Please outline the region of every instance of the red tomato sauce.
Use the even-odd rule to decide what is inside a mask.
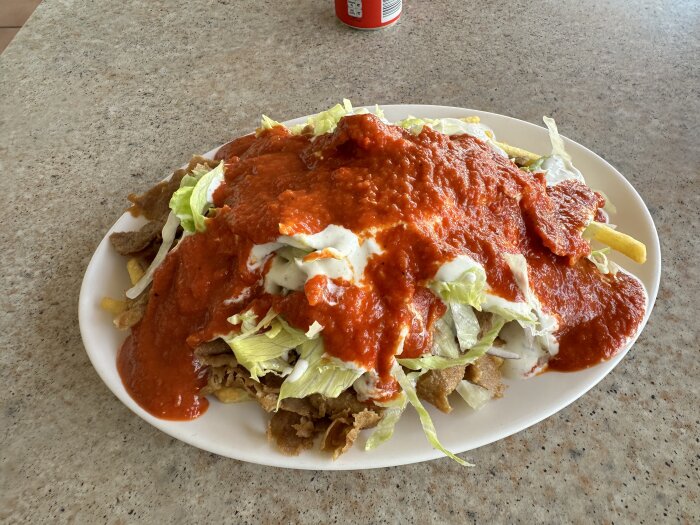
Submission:
[[[467,135],[448,137],[425,127],[417,136],[397,127],[386,125],[370,114],[342,118],[335,132],[319,137],[293,136],[282,126],[238,139],[222,148],[216,156],[226,162],[225,181],[214,194],[216,214],[207,220],[207,231],[184,238],[156,272],[146,314],[120,352],[118,360],[120,374],[131,395],[150,413],[172,419],[194,419],[206,409],[207,401],[196,396],[207,377],[192,354],[198,344],[234,330],[226,318],[251,307],[263,313],[270,305],[295,327],[305,330],[316,320],[322,325],[326,353],[377,371],[384,386],[393,384],[389,374],[396,352],[402,349],[401,357],[416,357],[431,350],[433,323],[446,311],[443,303],[425,287],[442,264],[463,253],[484,265],[491,291],[509,300],[524,300],[502,253],[523,253],[529,264],[529,279],[545,310],[559,318],[560,352],[549,364],[555,370],[579,370],[611,357],[635,331],[644,313],[645,297],[640,282],[620,272],[617,277],[603,276],[585,257],[590,249],[580,231],[599,211],[603,198],[575,180],[547,188],[543,176],[527,174],[480,140]],[[271,242],[281,235],[314,234],[331,224],[346,227],[362,237],[371,227],[383,252],[370,258],[361,284],[318,276],[308,280],[303,290],[283,296],[269,296],[262,287],[264,269],[251,271],[245,266],[252,245]]]

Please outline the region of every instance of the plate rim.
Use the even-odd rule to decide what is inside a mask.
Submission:
[[[112,225],[100,241],[93,253],[83,275],[78,302],[78,318],[82,341],[91,363],[101,380],[117,399],[139,417],[159,430],[178,440],[205,451],[233,459],[271,467],[307,470],[363,470],[412,464],[446,457],[443,453],[433,448],[426,442],[424,448],[399,460],[382,461],[382,456],[376,450],[371,456],[372,464],[355,466],[344,462],[334,461],[330,456],[321,466],[314,460],[304,461],[304,452],[299,456],[284,456],[271,447],[251,459],[250,454],[242,454],[207,443],[203,445],[200,441],[172,428],[173,423],[187,423],[160,419],[153,416],[140,407],[124,389],[117,391],[113,388],[105,370],[98,365],[90,337],[91,326],[86,322],[96,307],[89,300],[89,285],[100,268],[95,265],[101,252],[109,248],[109,236],[129,214],[126,210]],[[650,228],[652,244],[647,246],[648,254],[647,263],[653,263],[653,287],[647,290],[647,308],[643,319],[637,331],[628,341],[624,349],[609,360],[588,369],[598,369],[599,373],[581,389],[564,397],[548,409],[540,411],[535,417],[529,417],[526,423],[518,422],[506,425],[493,431],[490,435],[460,450],[453,450],[459,455],[496,442],[525,430],[556,414],[586,394],[608,375],[630,351],[645,328],[657,298],[661,272],[661,260],[660,243],[656,226],[646,204],[634,187],[618,170],[602,157],[581,144],[563,136],[566,145],[578,148],[600,162],[622,182],[626,192],[635,198]],[[502,114],[453,106],[421,104],[380,104],[383,110],[402,112],[406,114],[432,111],[476,114],[481,117],[492,118],[546,133],[546,129],[533,123]],[[287,120],[283,124],[292,125],[306,120],[308,116]],[[221,144],[203,155],[210,158],[225,144]],[[372,110],[372,106],[357,106]],[[268,440],[261,436],[266,446]]]

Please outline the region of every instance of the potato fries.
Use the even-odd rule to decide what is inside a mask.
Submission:
[[[505,151],[508,156],[512,158],[522,159],[522,165],[528,165],[532,163],[541,158],[541,156],[518,147],[512,146],[506,143],[495,141],[495,144]]]
[[[120,300],[116,300],[108,297],[104,297],[100,302],[100,307],[104,310],[116,316],[122,313],[127,309],[128,305],[127,301]]]
[[[252,399],[250,395],[245,390],[241,388],[229,387],[223,387],[213,393],[219,401],[228,404],[233,403],[237,403],[247,401]]]
[[[646,246],[641,242],[626,234],[616,231],[606,224],[592,221],[586,229],[586,234],[615,250],[625,255],[637,263],[643,264],[646,260]]]
[[[143,276],[145,272],[143,267],[138,259],[134,258],[130,258],[127,263],[127,270],[129,274],[130,280],[132,285],[135,285]]]
[[[469,117],[464,117],[459,120],[461,120],[468,123],[476,124],[480,123],[480,117],[476,116],[467,116]]]

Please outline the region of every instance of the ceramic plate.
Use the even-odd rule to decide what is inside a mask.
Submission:
[[[100,299],[105,296],[118,297],[129,287],[124,258],[112,250],[107,237],[113,232],[138,228],[142,223],[126,213],[117,221],[98,246],[85,273],[79,300],[79,322],[85,347],[94,367],[109,389],[134,413],[165,433],[199,448],[228,457],[259,464],[290,468],[335,470],[375,468],[413,463],[443,457],[442,453],[433,449],[426,440],[415,412],[409,408],[401,419],[391,440],[373,451],[365,452],[362,447],[367,435],[360,438],[349,452],[334,461],[328,455],[317,450],[307,451],[296,457],[283,456],[267,441],[265,433],[268,416],[256,403],[225,405],[214,400],[203,416],[191,422],[175,422],[157,419],[138,406],[125,391],[116,368],[116,353],[127,333],[114,329],[110,315],[99,308]],[[463,403],[455,403],[456,409],[447,416],[428,405],[442,443],[455,453],[465,452],[510,436],[558,412],[591,389],[617,365],[634,343],[635,338],[611,360],[586,370],[573,373],[548,373],[526,380],[509,382],[504,398],[490,402],[479,412],[472,411]],[[590,187],[604,192],[617,207],[617,213],[610,218],[620,229],[645,243],[648,251],[648,261],[640,266],[620,255],[616,261],[641,279],[648,292],[649,306],[640,330],[645,326],[657,294],[660,274],[660,253],[658,237],[649,211],[636,191],[619,172],[599,156],[573,141],[565,139],[567,149]],[[551,151],[547,129],[509,117],[470,109],[424,105],[390,105],[382,107],[387,118],[393,122],[411,115],[422,117],[457,117],[477,115],[494,130],[498,139],[529,150],[544,153]],[[285,123],[289,125],[305,122],[306,116]],[[560,129],[565,131],[568,123],[560,122]]]

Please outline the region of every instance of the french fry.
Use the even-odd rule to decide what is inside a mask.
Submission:
[[[118,300],[113,299],[108,297],[104,297],[100,302],[100,307],[104,310],[116,316],[122,313],[126,310],[128,305],[126,301]]]
[[[497,145],[507,153],[510,158],[518,158],[524,160],[524,165],[528,165],[533,162],[541,158],[541,156],[523,149],[501,142],[495,141],[496,146]],[[476,124],[480,123],[480,117],[476,116],[461,117],[460,120],[469,123]],[[492,139],[495,135],[489,130],[485,130],[486,135]]]
[[[646,246],[641,242],[626,234],[617,231],[605,224],[593,221],[586,227],[586,234],[615,250],[623,254],[636,262],[641,264],[646,261]]]
[[[511,158],[517,158],[522,159],[524,165],[529,165],[537,160],[542,157],[539,155],[520,148],[512,146],[506,143],[496,141],[495,144],[505,151],[507,155]]]
[[[480,123],[480,117],[476,116],[467,116],[469,117],[464,117],[459,120],[461,120],[468,123],[476,124]]]
[[[215,397],[221,402],[229,404],[230,403],[237,403],[247,401],[252,399],[249,393],[244,390],[240,388],[230,387],[224,387],[214,392]]]
[[[129,274],[130,280],[132,285],[135,285],[143,276],[145,272],[140,262],[135,258],[130,258],[127,263],[127,269]]]
[[[125,309],[114,317],[113,322],[115,326],[121,330],[129,328],[138,323],[144,316],[148,301],[148,294],[141,294],[136,300],[125,300]]]

